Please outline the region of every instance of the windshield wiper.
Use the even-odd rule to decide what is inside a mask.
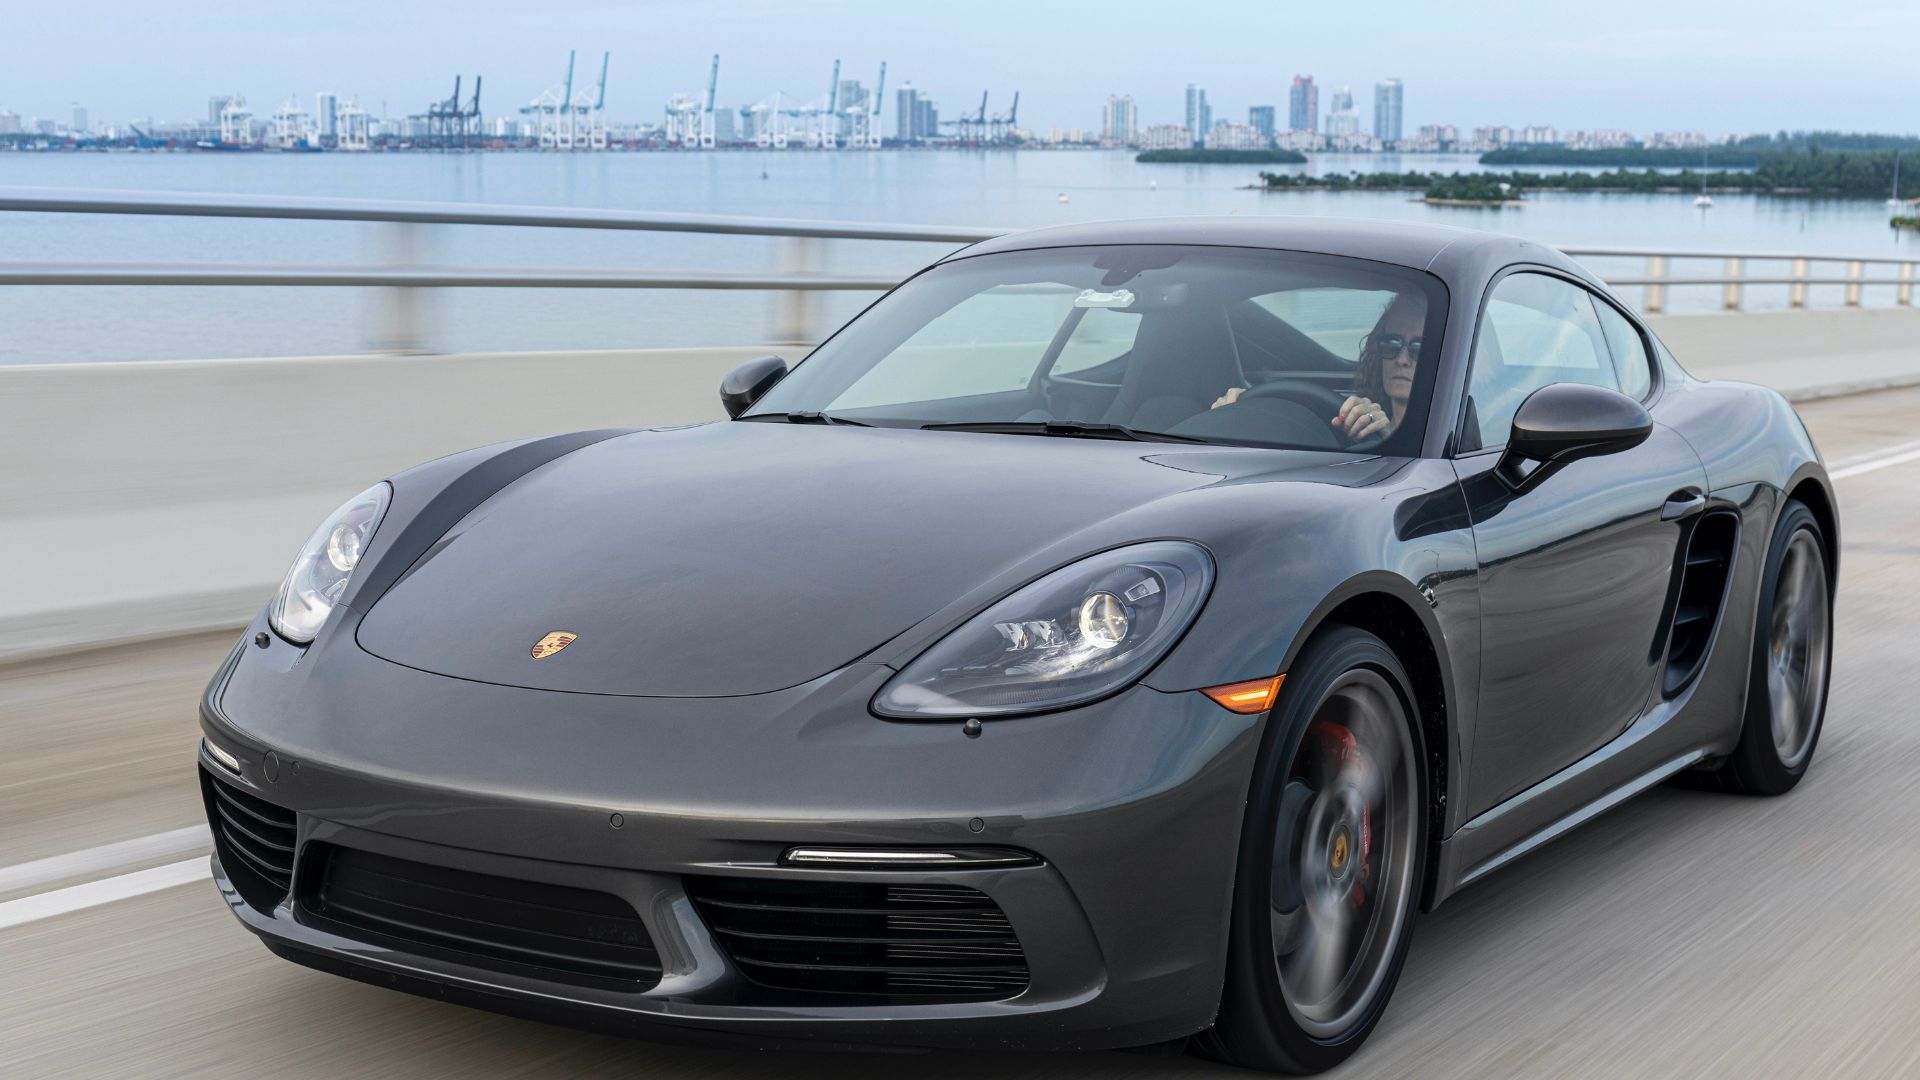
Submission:
[[[1019,421],[934,423],[922,425],[922,430],[941,430],[1136,441],[1205,444],[1208,440],[1195,437],[1158,432],[1142,431],[1116,424],[1057,420],[1030,422]]]
[[[867,422],[829,414],[815,410],[797,410],[786,412],[772,412],[739,417],[743,420],[778,420],[795,424],[831,424],[868,427],[875,426]]]

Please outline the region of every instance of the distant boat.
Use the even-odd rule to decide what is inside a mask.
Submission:
[[[1694,201],[1693,206],[1703,209],[1710,208],[1713,204],[1713,199],[1707,194],[1706,185],[1707,151],[1703,149],[1703,165],[1701,179],[1701,191]]]
[[[1899,209],[1904,205],[1899,196],[1898,186],[1900,161],[1900,152],[1896,150],[1891,194],[1890,198],[1886,200],[1885,205],[1890,209]]]
[[[1693,206],[1701,208],[1710,208],[1713,204],[1712,198],[1703,191],[1694,201]]]
[[[1058,202],[1064,204],[1069,202],[1069,196],[1064,193],[1059,193],[1057,200]]]

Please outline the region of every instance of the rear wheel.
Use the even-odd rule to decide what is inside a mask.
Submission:
[[[1207,1055],[1241,1067],[1288,1072],[1317,1072],[1334,1066],[1356,1051],[1383,1013],[1409,946],[1417,892],[1424,868],[1424,776],[1410,681],[1392,651],[1374,635],[1340,626],[1314,639],[1294,664],[1269,725],[1250,795],[1239,863],[1227,975],[1219,1019],[1198,1043]]]
[[[1830,572],[1819,522],[1804,504],[1789,499],[1775,528],[1762,578],[1747,707],[1740,742],[1721,769],[1722,782],[1733,789],[1755,794],[1778,795],[1796,786],[1810,763],[1824,718],[1831,656],[1832,601]]]

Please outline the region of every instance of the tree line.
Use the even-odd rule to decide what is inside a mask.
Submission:
[[[1823,152],[1817,148],[1767,157],[1750,171],[1664,171],[1619,169],[1603,172],[1540,173],[1524,171],[1447,174],[1417,172],[1335,173],[1313,176],[1260,173],[1265,187],[1275,190],[1418,190],[1429,198],[1480,201],[1517,198],[1529,191],[1660,192],[1693,192],[1702,189],[1785,196],[1887,197],[1893,189],[1896,151]],[[1920,150],[1899,153],[1902,188],[1920,195]]]

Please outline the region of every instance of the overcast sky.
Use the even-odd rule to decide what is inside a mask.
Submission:
[[[325,0],[250,5],[179,0],[38,0],[13,7],[1,30],[0,109],[64,120],[77,101],[97,120],[204,117],[209,95],[238,91],[261,116],[293,93],[310,109],[316,90],[357,96],[373,113],[410,114],[449,92],[454,74],[484,74],[483,112],[513,111],[563,76],[568,48],[596,73],[602,50],[613,53],[606,100],[612,120],[658,119],[668,93],[703,91],[709,56],[721,53],[720,104],[747,105],[779,90],[803,99],[824,94],[833,62],[869,85],[885,59],[889,91],[908,81],[934,95],[947,116],[975,107],[984,88],[996,113],[1020,90],[1022,126],[1094,127],[1107,93],[1132,93],[1143,123],[1180,121],[1184,83],[1205,85],[1217,119],[1243,119],[1250,104],[1276,104],[1284,124],[1288,82],[1298,72],[1317,77],[1324,115],[1332,87],[1349,84],[1368,127],[1373,83],[1395,75],[1405,81],[1405,123],[1503,124],[1747,132],[1807,128],[1912,132],[1918,129],[1912,47],[1920,38],[1920,0],[1687,4],[1666,0],[1608,0],[1604,3],[1453,0],[1439,4],[1272,0],[941,0],[772,0],[752,4],[730,0],[467,0],[444,2]],[[881,123],[891,131],[892,93]]]

